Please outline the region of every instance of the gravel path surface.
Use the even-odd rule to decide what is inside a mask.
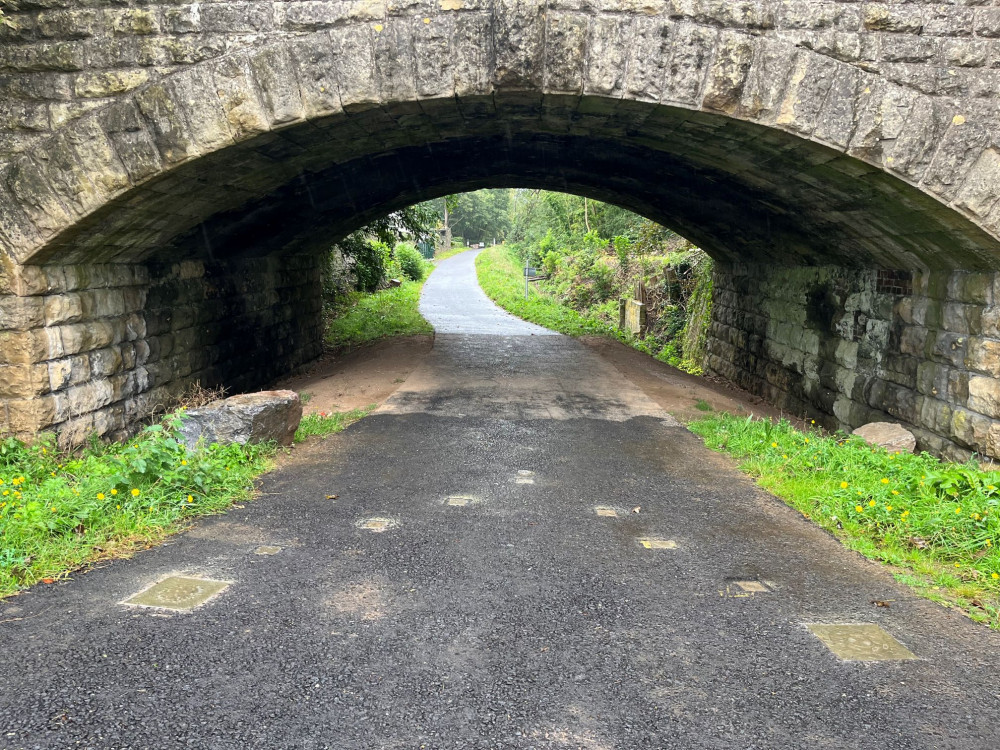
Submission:
[[[904,590],[887,571],[858,557],[775,499],[759,491],[723,458],[710,452],[592,350],[562,336],[540,335],[477,301],[470,253],[444,262],[425,287],[424,309],[439,328],[433,352],[382,409],[340,435],[297,452],[294,460],[263,479],[260,499],[197,526],[162,547],[0,603],[0,748],[358,748],[615,748],[995,748],[1000,635]],[[807,626],[817,624],[877,624],[917,657],[900,661],[841,661]],[[121,604],[126,598],[171,574],[230,581],[228,588],[196,610],[177,612]],[[471,325],[460,317],[476,306]]]

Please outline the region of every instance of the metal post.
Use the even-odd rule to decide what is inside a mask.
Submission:
[[[528,260],[526,257],[525,264],[524,274],[525,282],[525,300],[527,300],[529,295],[528,267]]]

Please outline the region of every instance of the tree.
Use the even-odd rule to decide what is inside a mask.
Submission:
[[[376,220],[346,236],[332,247],[326,265],[323,282],[325,300],[328,305],[335,305],[338,298],[352,287],[360,291],[372,292],[385,280],[391,249],[404,240],[417,242],[429,239],[438,224],[438,214],[430,203],[419,203],[389,214]]]
[[[447,207],[447,217],[450,222],[450,228],[471,242],[487,242],[491,240],[504,238],[509,228],[511,189],[487,189],[450,196],[451,201]]]

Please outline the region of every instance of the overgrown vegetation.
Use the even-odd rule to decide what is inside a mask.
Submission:
[[[524,296],[524,278],[516,256],[505,246],[497,246],[483,251],[476,257],[476,267],[479,284],[486,294],[497,304],[521,318],[571,336],[590,334],[601,335],[617,335],[617,331],[601,321],[588,317],[561,303],[551,296],[539,294],[533,290],[526,300]]]
[[[902,570],[896,577],[930,598],[957,605],[975,619],[1000,627],[1000,522],[1000,472],[983,470],[974,464],[959,465],[943,462],[927,454],[888,453],[853,436],[826,436],[814,430],[803,434],[786,421],[776,422],[719,413],[689,424],[690,429],[704,438],[707,446],[741,460],[740,467],[762,486],[841,539],[844,544],[870,558],[886,562]]]
[[[589,320],[617,330],[620,324],[619,303],[623,298],[633,298],[645,304],[647,328],[642,338],[623,335],[633,346],[688,372],[701,373],[711,308],[712,260],[703,252],[664,227],[618,207],[572,195],[542,191],[517,191],[513,204],[509,243],[520,264],[542,269],[548,278],[537,285],[538,293],[571,308]]]
[[[30,446],[12,437],[0,440],[0,597],[42,580],[50,581],[83,564],[145,547],[183,526],[192,517],[218,512],[253,492],[252,479],[269,468],[274,446],[213,445],[189,452],[177,436],[182,413],[174,413],[127,442],[103,445],[97,440],[79,454],[60,452],[51,436],[42,435]]]
[[[420,314],[418,309],[422,281],[403,281],[399,287],[385,289],[371,294],[355,292],[349,293],[340,299],[340,304],[331,310],[325,337],[326,344],[331,348],[340,349],[351,348],[388,337],[432,332],[432,328]]]

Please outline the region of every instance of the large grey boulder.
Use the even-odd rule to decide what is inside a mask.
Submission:
[[[292,445],[294,435],[302,416],[302,405],[298,394],[290,390],[278,390],[237,395],[211,403],[206,406],[187,410],[180,430],[182,439],[189,449],[193,449],[201,438],[206,446],[213,443],[259,443],[274,440],[280,445]]]
[[[870,444],[881,446],[891,453],[900,452],[912,453],[916,446],[916,440],[913,434],[898,424],[885,422],[872,422],[853,430],[853,434],[857,435]]]

